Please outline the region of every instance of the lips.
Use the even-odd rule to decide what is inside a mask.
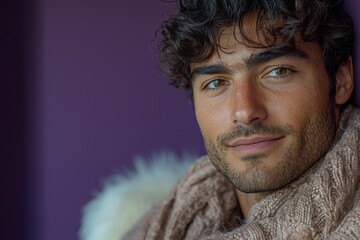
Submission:
[[[231,149],[242,154],[256,154],[261,153],[273,147],[279,143],[283,138],[283,136],[254,136],[256,137],[244,138],[238,139],[232,142],[228,145]]]

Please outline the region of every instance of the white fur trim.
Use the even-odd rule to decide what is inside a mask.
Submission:
[[[80,240],[119,240],[140,218],[154,204],[164,198],[169,191],[187,168],[197,157],[186,154],[180,158],[173,153],[168,152],[164,152],[153,156],[148,161],[141,157],[135,157],[135,171],[129,173],[116,175],[112,177],[106,182],[103,190],[92,200],[83,209],[82,225],[79,234]]]

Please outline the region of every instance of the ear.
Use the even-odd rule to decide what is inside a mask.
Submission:
[[[350,55],[347,60],[340,65],[338,70],[335,76],[336,83],[335,102],[337,105],[341,105],[347,102],[351,96],[354,88],[353,69],[353,63],[352,58]]]

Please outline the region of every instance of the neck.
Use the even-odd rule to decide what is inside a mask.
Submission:
[[[270,192],[251,193],[245,193],[238,190],[236,190],[236,193],[239,203],[244,219],[248,218],[248,214],[253,205],[260,201],[261,200],[269,194]]]

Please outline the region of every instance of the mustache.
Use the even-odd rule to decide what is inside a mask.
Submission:
[[[217,141],[222,145],[226,145],[230,142],[237,138],[244,137],[248,137],[254,135],[286,135],[290,134],[294,132],[292,128],[288,125],[284,126],[280,126],[272,127],[265,125],[261,122],[257,122],[251,125],[238,125],[228,132],[218,136]]]

